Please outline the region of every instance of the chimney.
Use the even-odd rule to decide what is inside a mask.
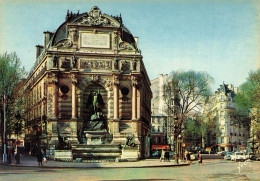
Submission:
[[[45,48],[48,44],[51,38],[53,33],[52,33],[48,31],[47,31],[45,32],[44,33],[44,46]]]
[[[136,43],[136,47],[138,48],[138,37],[134,37],[134,39]]]
[[[44,47],[40,45],[36,45],[36,59],[39,57],[42,52]]]

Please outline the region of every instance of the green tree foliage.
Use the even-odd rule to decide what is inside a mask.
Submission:
[[[254,72],[250,72],[249,77],[248,77],[246,82],[242,84],[239,88],[240,92],[236,95],[235,100],[236,105],[239,109],[243,111],[248,112],[253,108],[255,108],[260,109],[260,69],[258,69],[258,70]]]
[[[251,131],[250,134],[251,138],[255,139],[256,138],[260,143],[260,69],[257,70],[249,73],[249,77],[248,77],[246,82],[242,84],[239,88],[240,90],[238,94],[236,95],[235,100],[236,106],[237,108],[235,112],[232,116],[233,119],[236,124],[240,124],[244,126],[247,126],[248,130],[250,127]]]
[[[13,53],[7,54],[9,53],[4,53],[0,55],[0,98],[1,102],[0,106],[1,114],[1,126],[3,129],[3,100],[4,94],[6,97],[6,107],[7,129],[7,133],[10,134],[14,132],[17,128],[16,124],[18,120],[16,116],[18,112],[22,116],[19,118],[21,122],[23,117],[22,111],[23,113],[23,99],[21,95],[22,95],[23,87],[22,80],[26,77],[26,73],[24,69],[21,65],[21,61],[20,60],[17,56],[15,52]]]
[[[174,129],[175,131],[174,136],[176,137],[182,133],[185,128],[184,124],[188,117],[194,115],[194,112],[200,112],[203,107],[205,100],[210,96],[211,92],[210,87],[214,79],[208,74],[204,72],[186,71],[188,72],[172,72],[169,80],[164,86],[164,97],[167,107],[168,116],[170,116],[174,121]]]

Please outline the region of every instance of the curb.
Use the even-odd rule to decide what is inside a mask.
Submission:
[[[57,166],[48,166],[48,165],[40,167],[39,166],[27,165],[11,164],[0,163],[0,165],[2,165],[14,167],[27,167],[44,168],[52,168],[67,169],[65,168],[70,169],[82,169],[91,168],[89,169],[96,168],[94,169],[99,168],[147,168],[164,167],[178,167],[183,166],[187,166],[191,165],[187,163],[187,164],[170,165],[156,165],[140,166],[121,166],[123,167],[115,166],[92,166],[94,167],[88,166],[82,166],[74,167],[76,166],[72,167],[68,166],[69,167]]]

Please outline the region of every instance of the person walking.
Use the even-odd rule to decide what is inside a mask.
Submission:
[[[166,161],[170,162],[169,157],[170,159],[170,154],[168,148],[165,153],[165,160],[163,161],[165,161],[168,162]]]
[[[179,164],[179,154],[177,152],[175,158],[176,159],[176,163]]]
[[[166,150],[162,149],[160,160],[160,163],[163,159],[165,162],[165,151]]]
[[[36,155],[39,167],[42,166],[44,165],[42,165],[43,155],[40,149],[38,150]]]
[[[202,155],[200,151],[198,156],[199,156],[198,160],[199,158],[199,163],[202,163]]]
[[[190,153],[188,152],[186,156],[187,157],[187,161],[190,162],[191,161],[190,157]]]

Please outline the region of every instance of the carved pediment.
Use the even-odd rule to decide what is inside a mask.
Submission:
[[[134,50],[135,49],[132,45],[127,42],[121,42],[119,45],[119,49],[122,50]]]
[[[119,21],[118,23],[114,18],[113,18],[105,14],[101,14],[101,13],[100,9],[96,6],[94,6],[87,15],[84,16],[76,21],[76,23],[92,26],[92,25],[108,27],[120,27]]]
[[[55,45],[57,48],[63,47],[66,48],[72,47],[73,43],[72,41],[68,39],[65,39],[60,41]]]

